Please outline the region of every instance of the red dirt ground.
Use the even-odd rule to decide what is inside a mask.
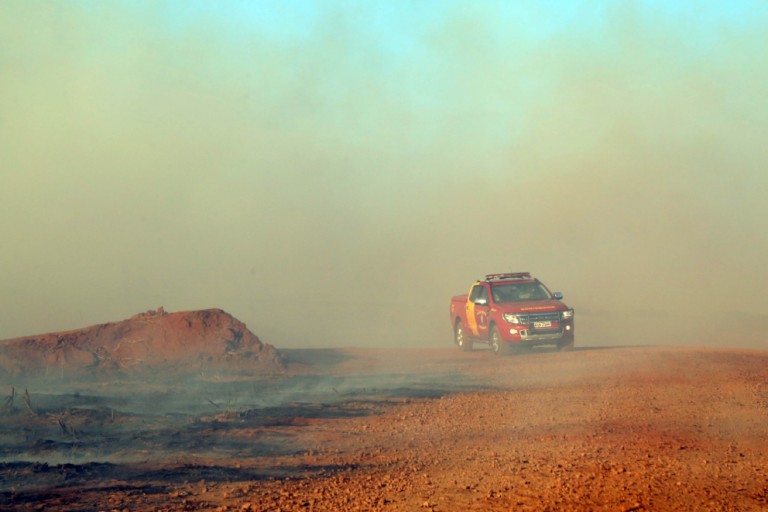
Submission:
[[[535,511],[768,510],[768,352],[761,351],[655,347],[581,348],[567,354],[544,350],[500,358],[487,351],[365,349],[284,351],[288,364],[283,376],[268,378],[199,379],[178,384],[159,381],[133,382],[128,388],[111,383],[72,385],[52,391],[32,386],[26,396],[19,390],[0,418],[0,508],[18,510],[400,511],[527,510]]]

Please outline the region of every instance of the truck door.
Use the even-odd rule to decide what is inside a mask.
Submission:
[[[467,319],[472,335],[479,338],[487,338],[490,306],[488,299],[488,289],[486,285],[482,283],[478,283],[473,286],[468,298],[467,309]]]

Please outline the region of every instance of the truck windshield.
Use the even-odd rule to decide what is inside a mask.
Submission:
[[[492,286],[492,294],[494,302],[500,303],[503,302],[511,302],[541,300],[547,300],[553,297],[541,283],[532,282],[530,283],[496,284]]]

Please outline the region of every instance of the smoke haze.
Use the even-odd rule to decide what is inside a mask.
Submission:
[[[352,7],[336,2],[298,3],[289,9],[256,2],[51,2],[5,1],[0,12],[0,339],[118,320],[161,305],[168,311],[219,307],[246,323],[262,340],[278,347],[449,345],[448,300],[486,272],[532,271],[577,310],[578,344],[687,343],[768,348],[760,327],[766,322],[764,291],[768,282],[768,173],[764,134],[768,132],[768,9],[764,3],[577,2],[550,9],[537,2],[421,2]]]

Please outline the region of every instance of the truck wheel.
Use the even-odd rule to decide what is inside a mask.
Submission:
[[[456,345],[463,351],[471,351],[473,347],[473,342],[469,340],[465,333],[460,320],[456,324],[454,331],[455,341]]]
[[[489,336],[489,343],[495,355],[499,355],[507,353],[508,349],[507,344],[502,341],[498,329],[495,325],[491,330]]]
[[[570,340],[565,342],[561,342],[557,344],[559,351],[564,352],[568,352],[573,350],[574,346],[574,340],[572,339]]]

